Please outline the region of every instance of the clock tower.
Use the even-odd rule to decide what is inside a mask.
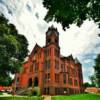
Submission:
[[[55,29],[53,25],[50,27],[49,27],[47,32],[46,33],[46,45],[54,44],[59,47],[59,33],[56,27]]]

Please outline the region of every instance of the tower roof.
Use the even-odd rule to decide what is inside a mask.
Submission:
[[[76,64],[80,63],[78,59],[76,58],[75,57],[75,62]]]
[[[57,29],[58,28],[56,28],[52,25],[53,26],[49,27],[46,33],[48,35],[54,34],[59,35],[59,33]]]

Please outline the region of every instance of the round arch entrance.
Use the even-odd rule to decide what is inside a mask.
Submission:
[[[30,78],[28,83],[28,87],[32,87],[32,78]]]

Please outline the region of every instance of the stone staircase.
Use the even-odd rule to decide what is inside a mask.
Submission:
[[[18,95],[29,95],[31,93],[31,89],[33,88],[21,88],[17,90],[16,93]]]

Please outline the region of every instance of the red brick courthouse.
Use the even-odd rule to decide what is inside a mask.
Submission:
[[[56,28],[55,29],[52,25],[51,27],[49,27],[46,33],[46,45],[43,47],[41,47],[37,44],[36,44],[28,58],[28,59],[23,65],[22,69],[20,73],[16,74],[15,78],[16,82],[15,83],[17,88],[25,88],[34,87],[38,86],[40,89],[42,94],[56,95],[71,94],[81,93],[83,90],[83,86],[82,88],[83,83],[82,68],[82,66],[80,62],[76,59],[74,59],[72,55],[71,55],[67,57],[61,56],[60,52],[59,41],[59,33]]]

